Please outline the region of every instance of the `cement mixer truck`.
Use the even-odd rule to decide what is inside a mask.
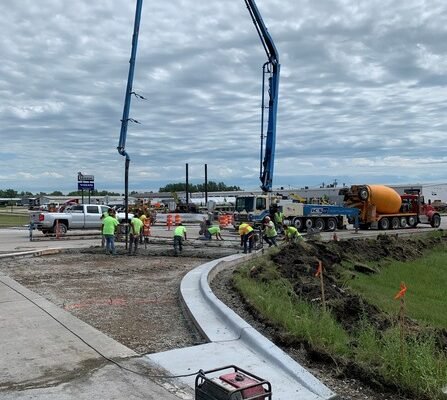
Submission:
[[[433,228],[438,228],[441,222],[441,218],[438,212],[429,204],[425,204],[423,196],[421,196],[419,189],[406,190],[405,194],[401,195],[391,188],[383,185],[354,185],[349,188],[344,188],[339,191],[339,194],[344,196],[345,206],[360,209],[359,222],[359,229],[378,229],[382,230],[408,228],[413,228],[420,224],[430,224]]]

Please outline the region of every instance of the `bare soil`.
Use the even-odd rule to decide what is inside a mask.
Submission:
[[[185,246],[182,254],[178,257],[169,256],[173,251],[172,246],[150,246],[146,249],[142,248],[137,256],[128,256],[124,253],[114,256],[106,256],[102,248],[93,248],[81,251],[70,251],[50,256],[2,260],[0,270],[21,284],[140,354],[157,352],[204,343],[201,337],[185,317],[180,304],[179,289],[181,280],[187,272],[210,259],[218,258],[234,253],[234,249],[214,246],[203,246],[199,249],[189,245]]]

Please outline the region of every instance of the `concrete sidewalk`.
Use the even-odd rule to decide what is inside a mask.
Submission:
[[[0,399],[5,400],[15,399],[58,400],[149,399],[173,400],[194,398],[192,389],[167,381],[156,382],[142,375],[147,374],[166,376],[166,372],[149,365],[143,366],[136,353],[17,283],[8,277],[0,274]],[[141,376],[120,368],[99,354],[118,362],[124,366],[140,372]]]
[[[284,352],[258,332],[234,312],[217,299],[209,287],[209,283],[220,270],[257,256],[257,254],[251,255],[234,255],[206,263],[189,272],[181,282],[181,295],[187,309],[196,326],[209,341],[207,344],[148,355],[148,359],[157,363],[174,374],[180,374],[190,370],[210,370],[230,365],[235,365],[271,383],[274,400],[289,400],[293,399],[308,400],[325,400],[338,398],[338,396]],[[187,377],[182,380],[189,385],[194,387],[194,377]]]

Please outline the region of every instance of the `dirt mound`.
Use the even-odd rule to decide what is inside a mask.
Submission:
[[[315,277],[320,260],[324,269],[323,277],[325,284],[325,293],[326,303],[336,318],[346,330],[354,330],[360,320],[366,318],[377,328],[381,330],[388,328],[393,321],[376,307],[366,302],[360,297],[345,291],[340,283],[343,262],[353,263],[361,271],[365,273],[372,273],[376,270],[387,260],[407,261],[420,257],[425,249],[433,247],[440,242],[439,238],[400,239],[396,236],[388,235],[380,235],[377,240],[373,239],[336,241],[328,242],[303,242],[295,246],[286,247],[280,252],[272,256],[272,260],[275,264],[279,273],[291,283],[297,295],[311,302],[321,302],[321,292],[320,281]],[[373,262],[374,268],[364,264],[366,262]]]

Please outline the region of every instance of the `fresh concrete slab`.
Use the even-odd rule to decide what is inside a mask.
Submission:
[[[192,389],[186,389],[172,381],[162,381],[158,383],[148,378],[147,374],[137,375],[122,369],[105,358],[106,357],[135,369],[135,365],[139,360],[136,353],[34,293],[25,288],[7,276],[0,275],[0,355],[0,399],[56,399],[60,400],[89,399],[99,400],[108,399],[160,399],[165,400],[192,399]],[[158,375],[166,375],[166,371],[158,371]]]

